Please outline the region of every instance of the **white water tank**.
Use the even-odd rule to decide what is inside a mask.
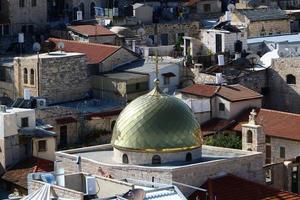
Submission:
[[[65,185],[65,181],[64,168],[58,168],[56,171],[56,181],[58,186],[60,186],[64,187]]]
[[[224,59],[224,55],[218,55],[218,64],[219,66],[223,66],[225,64]]]
[[[223,83],[222,73],[216,73],[216,84],[220,85],[221,84]]]
[[[144,48],[144,57],[149,57],[149,48],[145,47]]]
[[[86,183],[85,182],[86,190],[86,194],[89,195],[95,195],[97,194],[96,187],[96,181],[95,177],[91,176],[87,176],[85,177]]]
[[[26,88],[24,88],[24,100],[30,100],[31,93],[30,95],[30,89]]]
[[[232,15],[231,11],[226,11],[225,14],[225,21],[231,21],[232,19],[231,15],[232,17]]]

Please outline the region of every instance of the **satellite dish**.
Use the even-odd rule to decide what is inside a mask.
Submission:
[[[57,48],[60,50],[62,50],[64,47],[65,46],[63,42],[59,42],[58,44],[57,42]]]
[[[36,42],[33,44],[33,51],[35,52],[39,52],[41,50],[41,46],[40,43]]]
[[[235,5],[233,4],[228,4],[227,9],[229,10],[227,11],[233,12],[235,9]]]

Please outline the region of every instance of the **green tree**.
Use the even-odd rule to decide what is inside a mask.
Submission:
[[[240,149],[242,148],[242,144],[241,137],[233,134],[228,134],[221,133],[211,136],[209,136],[204,138],[204,144],[206,145],[222,147],[229,148]]]

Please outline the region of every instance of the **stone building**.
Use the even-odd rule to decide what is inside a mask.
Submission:
[[[169,96],[163,93],[158,86],[158,80],[156,78],[155,87],[151,92],[136,99],[129,104],[123,111],[116,121],[111,144],[90,147],[86,148],[69,150],[56,153],[56,159],[62,161],[57,163],[59,168],[64,168],[65,172],[75,172],[80,169],[84,172],[100,175],[117,179],[132,177],[149,181],[163,183],[171,183],[176,181],[182,183],[195,186],[201,185],[210,177],[217,175],[222,171],[222,173],[232,173],[244,178],[258,182],[262,182],[262,166],[263,162],[261,153],[214,147],[202,145],[202,136],[200,127],[189,107],[180,100],[175,97]],[[179,186],[179,189],[187,196],[193,192],[193,189]],[[73,161],[77,159],[80,160],[77,164]]]
[[[47,22],[47,1],[45,0],[2,0],[1,3],[0,15],[5,18],[1,18],[0,25],[2,23],[3,31],[6,35],[9,31],[11,35],[12,34],[16,34],[22,32],[26,34],[27,33],[31,34],[35,32],[40,32],[45,29]],[[9,27],[6,26],[9,25]]]
[[[291,32],[290,27],[290,21],[289,17],[285,13],[285,12],[279,9],[244,9],[240,10],[234,10],[231,21],[232,25],[236,25],[237,26],[246,28],[248,38],[256,37],[260,36],[269,35],[276,35],[287,34]]]
[[[24,57],[16,57],[14,60],[14,81],[13,83],[16,90],[17,97],[23,97],[25,88],[30,89],[30,95],[36,97],[45,98],[49,104],[54,103],[78,100],[86,97],[87,92],[91,90],[89,75],[86,63],[86,58],[84,54],[76,53],[53,52],[51,53],[40,54],[38,58],[37,55]]]
[[[267,95],[268,103],[266,106],[269,108],[279,110],[296,113],[300,113],[300,88],[298,79],[300,75],[299,69],[300,57],[281,57],[283,58],[273,59],[272,65],[268,73],[268,80],[269,94]]]

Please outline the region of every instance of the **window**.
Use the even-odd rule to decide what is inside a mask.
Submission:
[[[280,158],[283,158],[284,160],[285,156],[285,147],[280,147]]]
[[[154,155],[152,158],[152,164],[161,164],[161,159],[159,155]]]
[[[23,117],[25,118],[21,118],[21,126],[22,128],[27,127],[29,126],[29,122],[28,117]]]
[[[25,0],[19,0],[19,7],[25,7]]]
[[[129,163],[128,156],[125,154],[123,154],[122,159],[122,163],[127,164]]]
[[[191,162],[192,160],[192,154],[190,152],[186,154],[186,162]]]
[[[46,140],[41,140],[39,141],[38,142],[38,152],[46,152],[47,150],[47,144]]]
[[[28,84],[28,72],[27,68],[24,68],[23,73],[23,80],[24,84]]]
[[[248,130],[247,133],[247,143],[252,143],[253,141],[253,134],[251,130]]]
[[[272,184],[272,170],[271,169],[267,169],[265,172],[265,182],[268,184]]]
[[[82,11],[82,19],[84,19],[84,13],[85,15],[84,10],[85,10],[84,7],[84,3],[81,3],[79,7],[79,10]]]
[[[161,34],[161,45],[168,45],[168,34]]]
[[[296,77],[294,75],[290,74],[286,75],[286,83],[289,84],[296,84]]]
[[[266,159],[265,163],[268,164],[272,163],[271,162],[271,145],[266,145]]]
[[[225,104],[223,103],[219,103],[219,111],[225,111]]]
[[[136,83],[135,86],[136,90],[140,90],[140,83]]]
[[[170,83],[170,77],[168,77],[164,76],[164,85],[169,85]]]
[[[95,17],[95,4],[93,1],[90,6],[90,14],[91,18]]]
[[[271,137],[270,136],[266,136],[265,139],[265,143],[271,143]]]
[[[5,83],[6,79],[6,69],[4,67],[0,67],[0,81],[4,81]]]
[[[31,0],[31,5],[32,7],[36,7],[37,5],[37,0]]]
[[[10,29],[9,25],[4,25],[3,30],[4,35],[9,35],[10,33]]]
[[[204,12],[210,12],[211,10],[211,5],[209,4],[204,4],[203,7]]]
[[[30,84],[33,85],[35,84],[34,75],[34,71],[32,68],[30,71]]]
[[[27,26],[26,25],[22,25],[21,29],[22,33],[26,33],[27,31]]]
[[[2,9],[2,1],[0,0],[0,12]]]

